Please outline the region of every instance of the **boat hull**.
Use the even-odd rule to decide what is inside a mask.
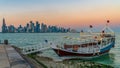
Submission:
[[[69,51],[65,49],[60,49],[56,47],[51,48],[56,52],[57,55],[58,53],[58,56],[63,57],[68,57],[73,56],[71,57],[76,57],[76,56],[82,59],[85,58],[83,59],[88,59],[95,58],[108,53],[110,50],[115,44],[115,42],[112,42],[106,46],[102,48],[101,48],[99,52],[91,53],[85,53],[79,52]]]
[[[99,56],[107,53],[111,50],[107,50],[103,52],[93,53],[95,54],[91,53],[84,53],[86,54],[82,53],[75,53],[66,51],[59,49],[57,49],[53,48],[53,49],[56,53],[57,54],[61,57],[66,56],[73,56],[86,57],[90,57]]]

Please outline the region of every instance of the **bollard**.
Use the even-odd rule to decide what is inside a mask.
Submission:
[[[7,45],[8,45],[8,40],[4,40],[4,44]]]

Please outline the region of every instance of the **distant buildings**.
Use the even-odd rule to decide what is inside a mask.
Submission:
[[[63,33],[72,32],[74,31],[69,28],[66,29],[66,28],[55,26],[45,25],[47,24],[41,23],[41,24],[37,21],[35,22],[37,23],[35,23],[31,21],[30,22],[26,24],[26,26],[19,25],[16,29],[16,27],[13,26],[15,25],[11,25],[7,26],[4,18],[3,17],[2,31],[2,33],[59,33],[57,32]]]
[[[2,31],[4,33],[8,32],[8,29],[5,22],[5,21],[4,17],[3,20]]]

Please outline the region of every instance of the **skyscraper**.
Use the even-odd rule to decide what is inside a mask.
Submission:
[[[13,25],[9,25],[11,26],[8,26],[8,32],[10,33],[14,33],[15,31],[15,27]]]
[[[35,27],[33,22],[31,20],[30,23],[30,32],[34,32],[34,27]]]
[[[30,31],[30,27],[29,23],[27,23],[26,28],[27,29],[26,32],[28,33]]]
[[[36,21],[36,24],[34,32],[38,33],[39,31],[40,33],[40,25],[38,21]]]
[[[3,19],[2,30],[3,33],[6,33],[8,31],[7,28],[4,17]]]

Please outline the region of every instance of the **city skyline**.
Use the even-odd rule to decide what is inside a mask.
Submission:
[[[3,22],[2,21],[3,17],[6,18],[6,21],[8,25],[12,24],[18,27],[20,23],[21,25],[25,26],[28,21],[32,20],[33,22],[38,21],[40,21],[40,23],[44,22],[46,24],[51,25],[55,25],[63,27],[68,27],[79,30],[86,28],[90,25],[93,25],[99,29],[101,29],[106,24],[106,20],[110,20],[110,26],[116,31],[120,31],[120,30],[117,29],[120,29],[120,22],[119,17],[120,19],[120,12],[119,14],[120,8],[120,0],[59,0],[61,1],[55,0],[0,0],[0,6],[1,10],[0,15],[0,22]],[[0,25],[1,28],[2,24],[2,23]]]
[[[52,25],[48,25],[43,23],[39,23],[39,21],[33,22],[34,21],[29,21],[29,23],[28,23],[24,26],[20,25],[17,27],[16,27],[13,25],[7,25],[6,22],[5,18],[3,18],[3,21],[1,29],[2,27],[2,31],[0,32],[5,33],[63,33],[72,32],[76,32],[76,30],[69,28],[61,27]]]

